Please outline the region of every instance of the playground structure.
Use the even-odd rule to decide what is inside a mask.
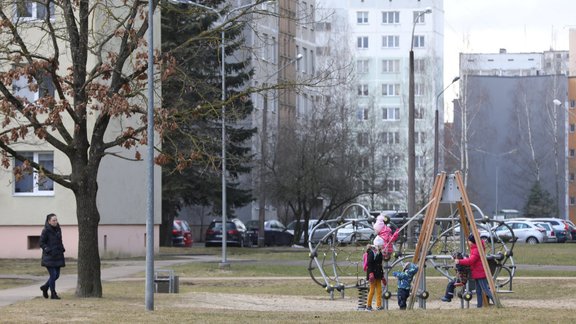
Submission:
[[[493,274],[487,278],[497,307],[501,306],[498,293],[512,292],[512,283],[516,268],[513,257],[513,247],[516,240],[513,231],[509,228],[509,234],[495,233],[493,229],[494,225],[502,225],[502,222],[485,217],[480,208],[469,202],[459,172],[452,175],[441,173],[437,175],[429,202],[417,213],[409,218],[405,224],[400,227],[402,237],[394,245],[394,254],[384,259],[384,277],[389,284],[383,288],[383,306],[388,309],[389,300],[397,294],[391,288],[390,276],[393,271],[400,271],[407,262],[418,263],[419,270],[413,280],[408,309],[412,309],[416,298],[420,308],[426,308],[426,300],[430,295],[426,288],[426,269],[433,269],[450,281],[456,277],[453,259],[455,252],[466,253],[466,239],[471,232],[479,243],[482,238],[486,244],[486,252],[479,249],[485,272]],[[374,217],[381,212],[367,210],[362,204],[351,204],[343,210],[341,217],[325,221],[332,229],[317,242],[308,242],[310,252],[309,273],[313,281],[325,289],[333,300],[336,291],[344,297],[346,289],[356,289],[359,295],[358,308],[362,309],[365,305],[368,287],[362,267],[361,257],[369,241],[353,241],[345,245],[336,239],[338,230],[349,225],[356,226],[361,222],[374,223]],[[473,296],[473,281],[469,280],[456,294],[460,299],[462,308],[469,307],[469,302]],[[410,249],[407,242],[404,228],[413,221],[420,229],[415,248]],[[451,213],[444,217],[437,217],[439,203],[450,204]],[[346,217],[353,209],[355,213],[355,219],[346,221]],[[319,223],[308,234],[311,239]],[[473,208],[479,217],[475,218]]]

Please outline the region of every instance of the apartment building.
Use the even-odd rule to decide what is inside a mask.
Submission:
[[[322,14],[318,14],[317,23],[323,27],[318,38],[318,46],[324,53],[328,50],[342,54],[342,48],[349,49],[349,57],[342,57],[341,60],[351,59],[354,65],[355,86],[348,94],[349,101],[354,107],[353,120],[357,137],[357,144],[364,152],[359,161],[376,161],[378,168],[386,171],[381,175],[387,183],[386,195],[380,195],[372,208],[379,209],[405,210],[407,206],[408,124],[409,78],[409,51],[414,50],[415,110],[415,137],[417,203],[427,200],[433,177],[434,123],[436,96],[443,88],[443,74],[444,18],[443,1],[427,0],[390,1],[362,0],[349,1],[323,0],[316,3]],[[343,39],[346,43],[324,45],[331,39]],[[441,97],[438,105],[439,115],[443,116],[443,102]],[[444,164],[440,160],[440,171]],[[439,133],[444,133],[441,125]],[[431,13],[425,13],[429,8]]]
[[[26,173],[20,178],[14,175],[14,168],[23,164],[8,155],[11,168],[0,168],[0,235],[1,239],[0,258],[37,258],[41,256],[39,237],[44,226],[47,213],[56,213],[62,228],[67,257],[77,258],[79,241],[87,239],[79,235],[77,212],[79,207],[71,190],[43,176],[37,171]],[[110,256],[145,256],[147,203],[146,146],[138,147],[142,160],[132,161],[137,154],[135,148],[127,149],[112,145],[101,162],[97,179],[98,185],[97,206],[100,216],[97,237],[100,254]],[[14,14],[11,18],[29,51],[38,59],[36,63],[43,62],[40,58],[58,55],[58,78],[69,78],[72,52],[63,38],[58,40],[59,53],[54,50],[54,45],[45,34],[45,18],[58,30],[64,24],[61,9],[53,1],[49,9],[37,1],[17,1],[3,8],[4,12]],[[46,170],[63,175],[71,174],[72,166],[67,156],[60,150],[30,132],[11,145],[11,149],[39,164]],[[37,87],[26,77],[20,77],[10,82],[3,81],[5,87],[27,104],[26,109],[50,109],[42,107],[47,103],[37,103],[49,96],[64,101],[49,79],[36,83]],[[128,127],[139,127],[139,119],[125,117],[119,114],[109,120],[104,141],[112,141]],[[75,132],[71,116],[62,112],[63,124],[59,126],[47,127],[46,131],[62,142],[70,143]],[[90,26],[92,36],[110,34],[111,17],[95,9]],[[155,250],[158,246],[158,235],[161,213],[160,185],[155,185],[154,190],[154,224]],[[5,109],[0,114],[0,119],[11,122],[2,125],[1,131],[3,135],[17,124],[28,126],[23,116],[7,114]],[[100,115],[97,99],[93,97],[85,123],[89,134]],[[158,10],[154,18],[156,47],[160,42],[160,15]],[[114,56],[116,43],[111,39],[112,46],[103,46],[101,50]],[[87,59],[89,69],[98,64],[98,57],[90,55]],[[159,167],[154,167],[154,183],[160,184],[161,173]],[[4,73],[16,68],[16,64],[4,63],[0,68]],[[125,67],[127,72],[134,67],[136,60],[133,56]],[[4,32],[0,36],[5,46],[12,46],[5,40],[11,37]],[[145,107],[147,98],[143,98],[133,104]],[[42,122],[49,114],[40,112],[37,117]],[[72,95],[70,89],[64,89],[65,96]],[[20,63],[32,67],[25,59]],[[10,62],[3,53],[3,62]],[[101,143],[89,143],[93,145],[104,145]],[[74,101],[68,97],[68,102]]]
[[[451,167],[465,170],[468,193],[471,201],[478,205],[488,215],[496,214],[502,209],[524,210],[531,188],[537,180],[550,195],[557,208],[558,217],[567,217],[572,198],[568,188],[571,171],[569,165],[570,156],[569,129],[573,123],[568,116],[570,111],[568,98],[569,52],[552,50],[539,53],[508,53],[504,48],[497,53],[460,53],[460,99],[455,101],[453,134],[446,152],[456,159]]]

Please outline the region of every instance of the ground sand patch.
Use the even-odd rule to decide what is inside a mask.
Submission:
[[[345,312],[357,310],[358,301],[356,297],[346,296],[341,299],[338,295],[334,300],[330,300],[329,296],[301,296],[267,295],[238,294],[195,292],[182,295],[179,307],[189,307],[242,310],[250,311],[283,312],[291,311],[310,312]],[[576,298],[569,299],[547,300],[522,300],[516,299],[512,300],[500,299],[503,307],[565,309],[576,310]],[[428,300],[426,304],[427,309],[460,309],[460,300],[455,300],[450,303],[444,303],[438,300]],[[391,299],[389,303],[389,310],[398,311],[398,306],[395,299]],[[470,304],[470,307],[476,307],[475,298]],[[414,308],[419,308],[416,301]]]

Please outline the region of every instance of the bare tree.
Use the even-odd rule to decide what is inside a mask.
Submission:
[[[85,0],[47,1],[34,3],[45,8],[44,15],[31,23],[10,5],[0,7],[0,16],[2,20],[0,58],[4,68],[0,80],[2,127],[0,134],[0,151],[3,166],[9,168],[12,158],[22,162],[14,171],[16,177],[34,171],[74,192],[79,235],[77,297],[101,297],[102,293],[98,237],[99,212],[96,199],[98,192],[98,173],[102,160],[109,155],[137,160],[141,158],[136,146],[146,143],[146,98],[145,94],[148,64],[144,39],[148,28],[147,3],[139,1]],[[14,148],[21,142],[32,142],[53,147],[69,160],[70,172],[57,174],[60,169],[48,170]],[[35,101],[12,91],[14,82],[21,82],[33,92],[40,93]],[[163,130],[162,117],[167,113],[160,109],[156,111],[158,130]],[[133,157],[125,156],[124,149],[131,150]],[[153,8],[159,1],[153,0]]]

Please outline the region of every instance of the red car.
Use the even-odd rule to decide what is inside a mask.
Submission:
[[[191,233],[191,229],[187,221],[183,220],[174,220],[173,223],[172,238],[173,246],[187,247],[191,247],[193,243],[192,235]]]

